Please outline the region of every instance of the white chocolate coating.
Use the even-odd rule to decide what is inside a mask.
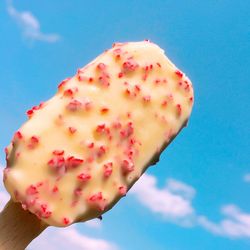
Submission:
[[[44,103],[28,111],[29,120],[15,134],[11,145],[6,149],[7,167],[5,171],[4,183],[13,200],[21,202],[24,208],[35,214],[49,225],[60,226],[66,226],[79,220],[84,221],[99,216],[112,207],[141,175],[152,159],[181,129],[187,121],[190,115],[193,103],[193,91],[191,81],[173,65],[158,46],[147,41],[116,44],[111,49],[106,51],[86,66],[78,71],[75,76],[62,82],[59,86],[56,95]]]

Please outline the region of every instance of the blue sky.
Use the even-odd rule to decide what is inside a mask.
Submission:
[[[36,104],[51,97],[56,90],[57,83],[66,77],[74,74],[77,68],[83,66],[116,41],[136,41],[149,39],[161,46],[174,63],[184,71],[193,82],[195,93],[195,103],[192,115],[188,126],[164,152],[158,165],[149,169],[144,177],[118,205],[104,216],[103,222],[93,221],[63,230],[51,228],[31,244],[31,249],[48,249],[48,243],[52,250],[62,249],[139,250],[184,250],[213,249],[242,250],[250,248],[250,145],[249,141],[250,135],[250,89],[249,85],[250,73],[250,2],[246,0],[174,1],[155,0],[107,1],[25,0],[27,1],[0,1],[0,8],[0,118],[0,164],[4,165],[4,148],[9,142],[14,132],[26,120],[25,111]],[[0,201],[2,205],[7,198],[5,192],[1,190]]]

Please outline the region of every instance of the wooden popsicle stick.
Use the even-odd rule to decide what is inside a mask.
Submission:
[[[34,215],[29,212],[22,209],[21,204],[14,202],[11,199],[6,205],[2,212],[0,214],[0,250],[24,250],[28,246],[31,241],[41,234],[43,230],[45,230],[49,225],[45,224]]]

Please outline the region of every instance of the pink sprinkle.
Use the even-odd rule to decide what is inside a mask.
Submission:
[[[167,101],[165,99],[161,104],[162,107],[166,107],[167,105]]]
[[[58,86],[59,91],[61,88],[65,86],[65,84],[72,78],[68,78],[64,79]]]
[[[74,93],[72,89],[68,89],[64,91],[63,95],[66,96],[73,96],[73,92]]]
[[[69,111],[73,111],[74,112],[78,110],[82,107],[82,103],[77,100],[74,100],[70,102],[66,107]]]
[[[158,84],[162,81],[160,79],[155,79],[155,84]]]
[[[63,223],[64,225],[68,225],[70,222],[70,220],[68,218],[64,217],[63,219]]]
[[[126,128],[121,130],[120,132],[120,136],[123,138],[126,138],[130,136],[134,133],[133,123],[131,122],[129,122],[126,127]]]
[[[80,74],[78,74],[77,77],[78,81],[81,82],[85,80],[86,80],[88,79],[84,76]]]
[[[122,126],[120,122],[116,121],[114,123],[113,121],[112,127],[115,129],[120,129]]]
[[[97,125],[96,132],[100,133],[105,132],[105,127],[107,126],[103,123],[104,124]]]
[[[78,180],[83,181],[83,182],[87,181],[91,179],[91,175],[87,173],[81,173],[81,174],[77,176]]]
[[[47,204],[43,204],[40,206],[42,211],[45,212],[46,212],[47,208]]]
[[[151,98],[152,97],[148,95],[143,97],[144,102],[150,102]]]
[[[109,82],[109,76],[105,74],[102,74],[98,79],[103,86],[108,87],[109,87],[110,83]]]
[[[34,113],[35,112],[31,109],[26,112],[26,113],[29,119],[30,118],[31,118]]]
[[[183,77],[183,73],[181,71],[177,70],[176,69],[175,74],[180,78],[182,78]]]
[[[134,87],[137,92],[140,92],[141,90],[141,89],[139,85],[135,85]]]
[[[118,75],[118,78],[122,78],[124,75],[121,71]]]
[[[77,129],[73,127],[70,127],[68,128],[70,133],[73,134],[77,131]]]
[[[106,69],[106,65],[104,63],[100,63],[97,65],[97,69],[102,70],[100,71],[104,71]]]
[[[36,187],[37,186],[31,185],[26,189],[26,194],[29,195],[34,195],[38,193],[38,191]]]
[[[48,210],[48,208],[47,204],[41,204],[40,209],[41,207],[41,210],[39,216],[42,218],[49,218],[51,216],[52,212]]]
[[[102,146],[100,146],[97,152],[97,156],[100,158],[101,157],[106,153],[107,149],[103,144]]]
[[[49,160],[47,164],[48,164],[48,166],[55,170],[62,170],[60,169],[64,170],[65,166],[65,160],[63,156],[58,155]]]
[[[120,48],[116,48],[118,49],[113,50],[113,54],[115,55],[116,59],[120,59],[121,55],[121,51],[122,52]]]
[[[51,153],[54,155],[63,155],[64,154],[64,150],[55,150]]]
[[[21,140],[23,137],[22,133],[19,131],[18,131],[14,134],[14,138],[12,139],[17,140]]]
[[[136,70],[139,66],[137,62],[135,60],[131,59],[123,63],[123,69],[126,71],[132,71]]]
[[[82,164],[83,162],[84,164],[84,160],[82,159],[76,158],[73,156],[71,156],[67,158],[66,163],[66,168],[75,168]]]
[[[99,192],[89,197],[89,201],[96,202],[94,201],[99,201],[103,199],[102,192]]]
[[[53,193],[59,192],[57,191],[59,190],[57,186],[54,186],[52,190]]]
[[[127,95],[131,95],[131,91],[127,88],[125,91],[126,96]]]
[[[104,177],[106,177],[106,178],[110,176],[112,174],[113,168],[113,164],[114,163],[111,162],[107,163],[103,165],[104,171]]]
[[[88,146],[87,144],[88,148],[90,148],[90,149],[94,147],[94,142],[89,143]]]
[[[38,110],[41,109],[44,105],[44,103],[42,101],[39,105],[32,107],[33,112],[34,110]]]
[[[104,108],[101,108],[100,112],[103,114],[107,113],[109,110],[110,109],[106,107],[102,107]]]
[[[77,196],[81,196],[82,194],[82,189],[81,188],[77,188],[74,190],[74,194]]]
[[[133,162],[127,160],[123,160],[122,165],[121,164],[122,168],[122,169],[124,173],[125,174],[126,174],[130,172],[134,171],[134,166]]]
[[[39,142],[39,138],[36,136],[32,136],[30,139],[28,146],[28,148],[33,149],[37,146]]]
[[[179,104],[176,105],[177,111],[178,116],[180,116],[182,111],[181,105]]]
[[[124,196],[124,194],[125,196],[127,192],[127,188],[124,186],[119,186],[118,190],[119,190],[120,195]]]

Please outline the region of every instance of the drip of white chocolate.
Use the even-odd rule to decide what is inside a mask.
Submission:
[[[75,76],[62,82],[59,86],[56,95],[46,102],[28,111],[29,120],[15,134],[11,145],[6,149],[7,157],[7,167],[5,171],[4,183],[13,200],[21,202],[24,208],[35,214],[49,225],[60,226],[66,226],[79,220],[83,221],[99,216],[110,208],[120,199],[147,168],[152,158],[159,153],[186,123],[190,115],[193,104],[193,90],[190,80],[169,61],[164,54],[163,50],[156,45],[147,41],[117,44],[102,54],[85,67],[79,70]]]

